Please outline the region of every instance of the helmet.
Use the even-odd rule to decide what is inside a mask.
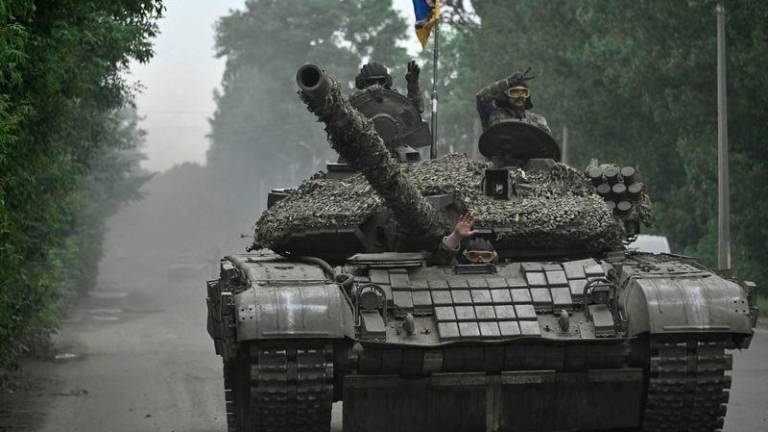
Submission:
[[[385,66],[379,63],[373,62],[369,62],[362,67],[355,79],[355,85],[357,89],[363,89],[374,84],[379,84],[388,89],[392,87],[392,78]]]
[[[497,260],[498,256],[491,242],[485,239],[473,237],[465,242],[462,254],[458,257],[458,261],[463,264],[484,264],[494,262]]]
[[[524,72],[516,72],[507,78],[508,89],[505,93],[509,98],[526,97],[524,108],[527,109],[532,109],[533,105],[531,100],[529,88],[527,82],[535,77],[528,75],[530,68]]]

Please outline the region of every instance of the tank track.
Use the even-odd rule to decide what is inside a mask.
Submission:
[[[283,432],[299,430],[310,432],[330,431],[331,409],[333,398],[333,351],[331,345],[315,345],[296,343],[289,343],[281,345],[273,346],[250,345],[250,394],[249,409],[255,432]]]
[[[241,407],[237,406],[240,401],[238,397],[242,394],[242,390],[238,393],[238,382],[237,365],[225,362],[224,365],[224,385],[225,405],[227,424],[227,432],[240,432],[241,428],[241,417],[237,411]]]
[[[732,356],[725,353],[725,341],[693,340],[669,340],[652,338],[650,345],[650,364],[647,396],[644,414],[643,430],[647,432],[721,432],[724,422],[732,377],[726,374],[732,367]]]

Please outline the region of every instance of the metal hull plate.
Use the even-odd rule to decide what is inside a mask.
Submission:
[[[642,369],[636,368],[592,370],[578,373],[550,370],[502,372],[496,375],[481,373],[443,373],[424,378],[409,379],[394,375],[352,375],[343,377],[344,404],[343,417],[344,431],[382,432],[396,430],[440,431],[566,431],[611,429],[637,427],[641,420],[644,378]]]

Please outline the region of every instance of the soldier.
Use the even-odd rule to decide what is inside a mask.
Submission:
[[[506,78],[484,88],[476,94],[477,108],[484,130],[490,126],[502,120],[511,118],[527,120],[540,127],[551,135],[551,131],[544,117],[529,111],[533,106],[527,81],[535,78],[527,76],[530,68],[524,73],[516,72]]]
[[[449,265],[454,259],[461,264],[468,264],[473,263],[478,264],[496,261],[497,255],[492,244],[488,240],[472,237],[477,233],[473,228],[474,217],[470,214],[466,213],[459,217],[452,233],[444,237],[432,257],[432,261],[438,265]]]
[[[393,80],[388,70],[384,65],[374,62],[369,62],[362,67],[355,79],[355,85],[357,89],[363,90],[372,86],[377,85],[387,89],[392,89]],[[417,108],[420,113],[423,112],[423,102],[418,82],[420,71],[419,67],[415,61],[410,61],[407,66],[407,72],[405,77],[407,84],[407,97],[412,104]]]

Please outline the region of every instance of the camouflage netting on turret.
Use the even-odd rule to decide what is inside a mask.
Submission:
[[[516,170],[513,174],[521,199],[512,201],[496,200],[482,194],[481,185],[484,172],[490,163],[471,160],[463,155],[453,154],[431,161],[425,161],[401,166],[402,171],[423,195],[454,193],[459,208],[465,209],[474,215],[477,229],[491,229],[495,237],[493,241],[497,249],[516,248],[531,249],[577,249],[587,251],[600,251],[620,246],[624,235],[623,226],[611,213],[581,172],[561,164],[556,164],[550,169],[531,171]],[[281,250],[291,235],[317,229],[338,228],[353,228],[383,209],[382,201],[361,174],[342,180],[331,180],[321,174],[305,181],[290,195],[265,212],[254,227],[258,246]],[[449,232],[452,226],[446,223],[445,232]]]
[[[309,111],[314,113],[325,126],[331,146],[350,166],[359,171],[375,193],[393,214],[396,219],[409,221],[408,226],[401,226],[402,236],[417,241],[413,244],[422,243],[425,247],[438,241],[442,233],[439,214],[424,200],[416,186],[402,175],[399,163],[390,156],[390,152],[370,121],[352,106],[350,102],[342,95],[340,83],[329,75],[324,75],[327,88],[327,92],[317,91],[304,92],[300,90],[298,94],[306,104]]]

